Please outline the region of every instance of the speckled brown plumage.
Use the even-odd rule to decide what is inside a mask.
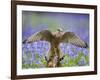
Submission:
[[[65,42],[63,43],[68,43],[72,44],[76,46],[85,48],[88,47],[86,43],[76,35],[72,32],[64,32],[59,29],[58,30],[58,31],[53,33],[48,30],[45,30],[38,32],[34,34],[24,41],[25,44],[25,42],[30,43],[41,40],[42,41],[48,41],[49,42],[51,46],[50,50],[50,54],[48,64],[47,62],[48,66],[46,67],[56,67],[60,66],[60,60],[61,56],[59,46],[60,43]],[[56,60],[58,61],[53,61],[55,60],[55,56],[58,58]]]

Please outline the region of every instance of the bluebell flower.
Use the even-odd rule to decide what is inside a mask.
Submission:
[[[89,55],[89,50],[88,49],[84,49],[83,52],[84,55],[87,56]]]
[[[84,66],[86,63],[85,58],[83,56],[78,63],[79,66]]]
[[[31,64],[30,65],[33,63],[31,62],[33,61],[29,60],[28,59],[27,64]]]
[[[41,64],[41,61],[37,60],[36,61],[35,60],[36,64]]]

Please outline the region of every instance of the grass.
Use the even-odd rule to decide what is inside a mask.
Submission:
[[[63,60],[61,61],[62,67],[68,67],[81,66],[88,66],[89,64],[89,55],[84,55],[83,52],[79,52],[77,57],[74,58],[67,54],[65,56]],[[27,57],[26,60],[26,62],[24,61],[25,59],[22,59],[22,69],[36,68],[45,68],[47,63],[44,57],[45,56],[40,56],[39,54],[35,54],[35,57],[34,55],[35,59],[34,60],[30,60],[31,56],[31,54],[27,54],[28,59]],[[29,57],[30,57],[30,58],[29,59]]]

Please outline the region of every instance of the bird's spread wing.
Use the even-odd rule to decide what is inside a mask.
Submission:
[[[42,40],[49,41],[50,42],[52,38],[52,33],[48,30],[45,30],[38,32],[32,35],[27,39],[22,42],[25,43],[25,42],[29,43],[41,40],[44,41]]]
[[[76,46],[86,48],[87,46],[87,44],[85,42],[72,32],[66,32],[62,35],[61,42],[65,42],[70,43]]]

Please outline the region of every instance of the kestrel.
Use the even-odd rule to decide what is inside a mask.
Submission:
[[[78,36],[73,32],[65,32],[61,29],[60,28],[56,30],[58,31],[56,32],[52,32],[49,30],[43,30],[32,35],[30,37],[23,41],[23,43],[31,43],[37,41],[48,41],[49,42],[51,46],[50,47],[50,52],[51,50],[50,55],[51,57],[50,58],[57,56],[58,58],[56,59],[60,60],[61,56],[60,55],[60,51],[59,44],[62,43],[69,43],[79,47],[86,48],[88,47],[86,43],[87,42],[85,42]]]

